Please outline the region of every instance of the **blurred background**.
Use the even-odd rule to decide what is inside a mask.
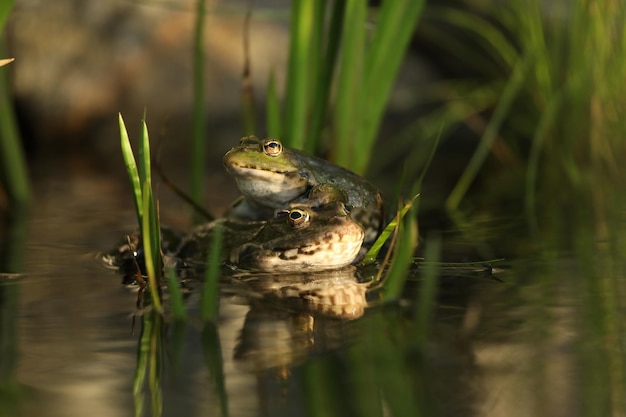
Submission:
[[[123,115],[132,141],[138,139],[140,122],[145,110],[153,151],[168,176],[185,190],[190,188],[196,88],[194,73],[198,2],[189,0],[94,1],[74,0],[16,0],[4,26],[2,57],[16,60],[0,69],[8,82],[2,86],[2,109],[13,108],[30,188],[29,206],[15,203],[11,183],[20,175],[10,171],[6,131],[1,138],[0,227],[0,417],[9,416],[140,415],[360,415],[625,416],[626,410],[625,306],[625,177],[621,162],[625,157],[626,10],[622,2],[581,0],[538,1],[450,0],[425,3],[411,32],[365,166],[350,166],[382,188],[392,213],[397,193],[409,198],[434,146],[436,151],[420,189],[418,222],[421,236],[443,235],[442,258],[454,262],[506,259],[497,282],[475,277],[442,279],[427,333],[413,337],[422,278],[412,280],[398,306],[369,308],[364,319],[353,324],[318,318],[316,331],[304,331],[303,316],[224,299],[220,308],[218,344],[207,342],[205,329],[191,323],[179,357],[167,336],[161,395],[163,409],[139,406],[136,377],[139,323],[131,324],[136,296],[95,259],[136,226],[132,196],[119,146],[118,112]],[[271,73],[282,105],[286,106],[293,1],[205,1],[203,47],[202,119],[206,125],[203,205],[217,217],[240,193],[222,167],[222,156],[247,133],[245,103],[251,96],[244,86],[246,20],[248,11],[249,67],[259,138],[271,131],[266,118]],[[162,184],[156,185],[162,223],[185,229],[191,225],[190,208]],[[313,152],[330,160],[340,159],[335,117],[331,115]],[[367,13],[367,35],[374,34],[382,2],[371,1]],[[214,357],[221,352],[223,392],[207,357]],[[262,364],[241,358],[246,347],[262,358],[280,351]],[[289,354],[267,340],[291,341]],[[343,91],[333,82],[330,103]]]

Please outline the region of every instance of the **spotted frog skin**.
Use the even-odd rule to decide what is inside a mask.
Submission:
[[[364,237],[364,232],[360,225],[352,220],[344,204],[338,201],[333,201],[316,209],[303,205],[295,205],[277,212],[274,219],[261,221],[243,221],[235,219],[225,218],[197,227],[186,239],[178,253],[179,257],[189,264],[205,263],[217,227],[221,227],[223,235],[222,260],[246,269],[280,273],[291,272],[310,272],[341,268],[350,264],[357,259]]]
[[[244,197],[234,205],[228,217],[250,220],[268,219],[272,217],[275,209],[283,209],[293,205],[303,204],[314,208],[324,202],[316,196],[311,196],[310,193],[317,185],[328,184],[336,189],[338,194],[342,194],[346,205],[350,210],[352,218],[361,225],[365,233],[365,247],[369,246],[375,239],[381,229],[383,213],[382,196],[378,189],[362,177],[322,159],[283,146],[279,140],[270,138],[261,140],[254,136],[241,138],[240,145],[232,149],[224,155],[224,164],[228,172],[233,175]],[[319,194],[325,199],[327,193]]]

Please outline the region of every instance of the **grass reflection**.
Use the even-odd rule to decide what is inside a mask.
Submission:
[[[138,344],[137,363],[133,387],[133,391],[135,411],[134,415],[137,417],[143,416],[146,411],[146,404],[145,391],[147,390],[149,398],[150,410],[150,415],[154,417],[161,416],[163,407],[163,399],[161,382],[164,348],[164,325],[163,316],[154,310],[150,310],[141,316],[141,329]]]
[[[15,378],[15,374],[18,356],[18,333],[17,322],[19,311],[19,284],[16,280],[24,267],[24,250],[27,222],[26,208],[17,206],[17,209],[9,214],[6,224],[0,224],[0,266],[0,417],[8,417],[16,415],[24,398],[24,392],[22,387]]]
[[[225,385],[225,376],[223,368],[223,362],[220,339],[217,327],[214,323],[209,321],[205,323],[202,333],[202,340],[206,364],[208,368],[212,386],[216,395],[215,396],[219,401],[220,416],[224,417],[228,417],[229,413],[228,402],[228,398]]]

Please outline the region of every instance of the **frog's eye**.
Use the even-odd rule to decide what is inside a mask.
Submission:
[[[281,154],[283,149],[281,142],[275,139],[268,139],[264,142],[263,146],[263,150],[267,155],[275,157]]]
[[[309,216],[308,212],[302,209],[291,209],[288,215],[288,222],[292,227],[297,228],[303,227],[308,224],[310,220],[310,216]]]

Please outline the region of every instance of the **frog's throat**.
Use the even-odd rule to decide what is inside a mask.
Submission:
[[[262,205],[277,208],[283,207],[290,201],[300,196],[306,192],[308,185],[306,179],[298,176],[277,174],[269,172],[262,174],[255,172],[255,176],[238,176],[235,178],[239,189],[247,198],[252,199]]]

